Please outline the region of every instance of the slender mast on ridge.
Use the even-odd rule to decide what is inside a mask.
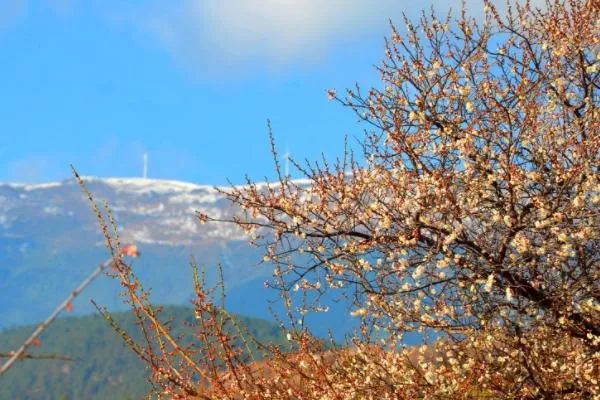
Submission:
[[[143,156],[143,178],[146,179],[147,179],[148,175],[148,154],[146,151]]]

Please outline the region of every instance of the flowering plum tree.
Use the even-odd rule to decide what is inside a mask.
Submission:
[[[343,159],[334,166],[300,168],[311,183],[302,186],[284,178],[266,191],[252,186],[230,190],[227,197],[247,211],[235,221],[266,247],[266,258],[280,265],[281,282],[287,289],[296,284],[306,290],[342,290],[353,294],[356,314],[381,331],[393,344],[401,343],[406,332],[416,332],[436,338],[450,346],[448,363],[424,365],[425,381],[433,391],[459,390],[458,382],[476,378],[482,388],[508,396],[575,397],[598,392],[600,352],[600,133],[599,129],[600,3],[593,1],[549,2],[544,10],[514,4],[503,16],[488,2],[482,23],[463,17],[455,23],[429,15],[416,24],[406,21],[407,33],[403,36],[394,26],[380,70],[383,86],[363,94],[358,86],[341,99],[332,89],[328,94],[353,110],[372,127],[362,144],[365,162]],[[289,255],[303,252],[309,255],[309,263]]]
[[[294,164],[307,178],[299,183],[280,173],[279,182],[265,186],[252,183],[223,191],[243,211],[231,221],[246,231],[254,243],[265,248],[265,260],[275,265],[275,282],[290,310],[290,322],[296,321],[295,290],[314,302],[302,305],[300,312],[325,306],[320,295],[331,291],[350,296],[353,314],[363,322],[349,349],[337,351],[320,349],[304,327],[291,329],[289,339],[297,343],[297,353],[290,357],[273,350],[270,361],[250,366],[228,362],[219,373],[206,374],[206,391],[191,392],[194,383],[182,381],[186,362],[168,364],[156,378],[166,392],[208,398],[447,398],[565,399],[600,397],[600,113],[598,106],[600,83],[600,3],[595,0],[549,1],[541,10],[528,3],[511,5],[502,13],[486,1],[484,19],[440,19],[432,12],[414,23],[406,19],[406,31],[393,27],[379,71],[383,84],[364,93],[358,86],[340,97],[333,89],[328,95],[353,110],[369,127],[361,144],[361,158],[349,152],[334,164]],[[419,334],[427,346],[406,347],[407,333]],[[212,217],[199,214],[201,221],[216,222]]]

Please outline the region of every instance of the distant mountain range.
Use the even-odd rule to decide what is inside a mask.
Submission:
[[[236,210],[213,187],[182,182],[136,178],[83,178],[98,202],[107,201],[117,217],[122,242],[135,242],[143,255],[134,261],[134,269],[146,287],[152,288],[152,301],[163,304],[188,304],[193,292],[190,265],[192,257],[207,267],[209,282],[216,282],[216,266],[221,263],[225,274],[228,310],[239,314],[270,318],[267,300],[277,298],[277,292],[264,289],[264,281],[271,276],[272,268],[261,264],[262,254],[260,250],[249,246],[242,232],[230,224],[200,224],[194,215],[197,210],[219,217],[232,216]],[[108,255],[99,227],[85,194],[74,179],[42,184],[0,184],[0,328],[38,322],[49,314],[60,301]],[[106,277],[101,277],[74,302],[74,315],[94,312],[89,299],[93,299],[112,310],[124,310],[118,284]],[[346,323],[348,313],[334,312],[315,320],[317,331],[324,334],[328,328],[340,327]]]
[[[149,373],[145,365],[125,344],[121,338],[101,316],[66,317],[58,321],[42,335],[40,348],[32,348],[32,353],[45,354],[58,354],[72,357],[77,361],[37,360],[18,361],[4,376],[0,377],[0,399],[57,400],[93,399],[102,400],[140,399],[147,393],[150,387],[146,379]],[[280,344],[284,350],[288,343],[278,326],[263,320],[244,317],[236,317],[238,323],[246,328],[251,335],[263,343]],[[162,313],[164,320],[173,319],[171,326],[174,334],[194,331],[187,324],[195,322],[193,310],[188,307],[166,307]],[[33,330],[32,325],[0,332],[0,352],[5,352],[18,346]],[[135,325],[136,320],[132,313],[117,313],[113,315],[121,327],[133,335],[135,339],[140,339],[139,328]]]

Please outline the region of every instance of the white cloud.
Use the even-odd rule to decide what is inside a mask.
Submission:
[[[0,29],[10,27],[19,21],[22,17],[26,16],[30,8],[35,2],[31,0],[0,0]],[[76,5],[80,0],[44,0],[41,4],[47,5],[53,13],[63,15],[72,15]]]
[[[417,1],[401,0],[182,0],[164,3],[151,11],[145,21],[145,26],[182,62],[206,68],[238,67],[257,62],[279,65],[285,65],[293,62],[310,63],[321,58],[336,45],[349,44],[359,38],[379,38],[389,33],[388,23],[389,17],[400,24],[402,11],[413,17],[422,9],[427,9],[433,5],[438,12],[445,14],[451,7],[457,14],[461,6],[461,0],[438,1],[434,0]],[[467,0],[467,6],[474,15],[481,15],[484,3],[480,0]]]
[[[392,8],[393,1],[385,0],[378,0],[380,10],[373,13],[374,5],[364,1],[342,0],[265,0],[243,1],[218,1],[191,0],[185,2],[179,9],[150,21],[159,36],[172,50],[179,52],[191,52],[198,51],[203,57],[216,57],[222,62],[237,64],[250,58],[265,57],[270,61],[278,63],[291,61],[301,57],[317,57],[333,43],[345,37],[358,35],[385,16],[383,10]]]
[[[26,0],[0,0],[0,29],[2,28],[11,26],[14,23],[24,14],[28,5]]]
[[[60,15],[67,16],[71,16],[74,12],[77,5],[78,7],[78,0],[47,0],[49,5],[54,12]]]
[[[67,168],[61,168],[50,158],[44,155],[38,154],[31,154],[18,159],[15,159],[5,162],[4,175],[9,182],[35,183],[58,179],[68,172]]]

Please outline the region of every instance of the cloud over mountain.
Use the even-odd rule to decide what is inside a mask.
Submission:
[[[393,0],[375,0],[367,2],[360,0],[234,0],[228,1],[182,0],[162,4],[152,9],[146,16],[145,27],[182,62],[206,68],[218,66],[239,67],[248,63],[259,62],[274,65],[287,65],[291,63],[311,63],[326,55],[337,45],[349,44],[360,38],[380,38],[389,32],[388,20],[401,21],[402,12],[415,17],[420,10],[433,6],[443,16],[450,8],[459,11],[462,3],[456,0],[437,2],[430,0],[417,3]],[[481,15],[484,3],[474,0],[468,0],[466,4],[473,16]]]

